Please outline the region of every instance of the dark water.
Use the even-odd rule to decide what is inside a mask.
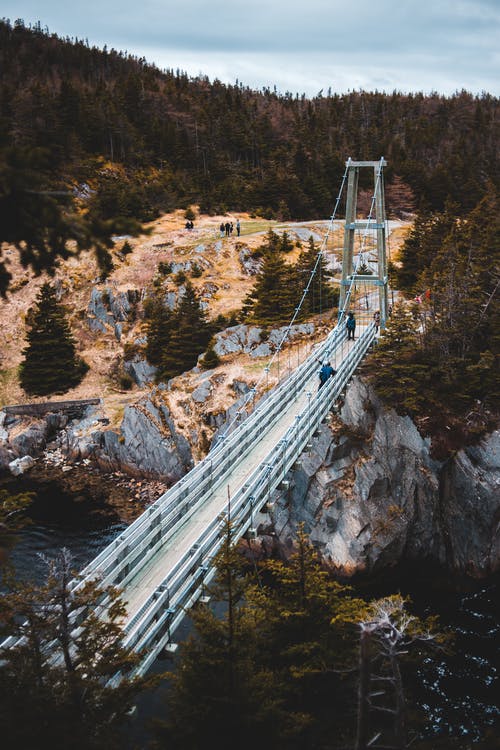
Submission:
[[[424,748],[451,748],[459,750],[500,748],[500,688],[499,681],[500,605],[500,575],[493,576],[485,581],[476,581],[462,577],[453,577],[435,566],[422,564],[418,566],[409,566],[360,586],[364,595],[378,596],[399,593],[410,598],[409,609],[420,617],[438,616],[440,631],[453,634],[451,642],[444,647],[431,650],[405,669],[404,677],[411,703],[415,706],[422,742],[428,741]]]
[[[7,478],[0,479],[0,489],[7,489],[13,493],[28,492],[34,493],[34,498],[27,513],[30,524],[19,534],[15,545],[9,554],[9,560],[19,577],[39,583],[44,580],[46,573],[46,565],[40,557],[39,552],[50,557],[63,547],[68,548],[73,556],[75,570],[80,570],[127,526],[119,520],[114,512],[101,501],[96,501],[91,491],[82,490],[77,496],[64,491],[56,481],[40,483],[33,481],[28,476],[14,481]]]
[[[397,592],[411,597],[411,609],[420,616],[438,615],[441,628],[453,630],[455,635],[452,645],[444,651],[435,651],[416,661],[414,666],[406,669],[405,680],[419,719],[421,737],[411,746],[417,748],[452,748],[456,750],[492,750],[500,747],[500,724],[498,668],[500,578],[496,576],[480,583],[463,578],[453,579],[430,565],[397,571],[366,583],[356,583],[355,588],[365,596],[380,596]],[[36,490],[37,496],[29,511],[33,523],[20,533],[18,542],[10,554],[11,562],[20,576],[33,581],[43,581],[46,566],[36,553],[50,555],[65,545],[73,553],[76,569],[83,567],[125,527],[110,510],[83,493],[76,497],[66,495],[55,483],[29,487],[25,480],[22,486],[9,484],[11,491]],[[137,717],[131,736],[137,742],[142,735],[141,725],[155,715],[161,714],[165,691],[161,688],[145,700],[141,700]],[[152,671],[161,672],[172,668],[172,662],[157,661]],[[189,624],[187,619],[181,631],[188,632]]]

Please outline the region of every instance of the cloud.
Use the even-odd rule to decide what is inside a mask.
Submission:
[[[500,88],[500,64],[497,50],[500,33],[500,5],[497,0],[435,0],[431,3],[420,0],[352,0],[348,3],[337,0],[310,0],[306,3],[295,0],[191,0],[143,0],[139,3],[128,0],[91,0],[68,3],[60,0],[47,0],[41,5],[33,0],[3,0],[2,14],[12,18],[23,17],[27,23],[39,21],[52,31],[64,36],[87,38],[91,44],[129,51],[162,67],[181,68],[193,76],[201,72],[228,82],[239,80],[252,87],[277,86],[280,91],[315,93],[321,88],[342,91],[362,88],[384,90],[426,91],[435,90],[448,94],[463,88],[476,92],[485,90],[498,95]]]

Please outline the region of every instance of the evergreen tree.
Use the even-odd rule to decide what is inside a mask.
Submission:
[[[287,231],[284,231],[281,236],[279,243],[279,248],[280,252],[284,253],[288,253],[292,251],[294,247],[294,244],[289,235]]]
[[[398,303],[372,357],[368,360],[366,367],[380,395],[398,410],[424,420],[426,433],[432,435],[435,455],[442,458],[493,428],[498,419],[500,386],[500,346],[498,322],[500,318],[500,278],[499,274],[500,242],[499,202],[495,190],[491,188],[490,192],[465,219],[451,221],[446,217],[435,221],[437,225],[449,227],[432,257],[427,259],[427,266],[418,278],[418,285],[424,291],[411,306]],[[422,238],[424,250],[429,248],[428,239]]]
[[[145,354],[149,363],[154,366],[159,367],[163,356],[168,348],[173,328],[174,316],[172,312],[166,304],[162,293],[158,292],[155,295],[146,299],[144,304],[145,322],[144,328],[147,339],[145,350]]]
[[[54,289],[49,283],[45,283],[38,294],[35,305],[28,313],[27,320],[28,329],[27,334],[28,345],[23,351],[25,358],[20,367],[20,384],[29,395],[46,395],[65,392],[79,384],[88,369],[88,365],[76,354],[75,343],[63,308],[57,301]]]
[[[382,673],[389,683],[377,705],[395,717],[393,735],[398,741],[403,738],[404,705],[402,680],[399,664],[402,649],[396,646],[432,639],[433,621],[421,623],[404,611],[404,603],[399,596],[371,603],[352,597],[350,588],[340,585],[324,567],[300,526],[294,550],[288,561],[268,559],[251,568],[233,543],[232,525],[226,517],[224,542],[215,558],[217,576],[207,592],[224,612],[218,617],[208,604],[199,604],[192,611],[195,633],[182,644],[176,671],[172,674],[167,717],[158,731],[158,748],[181,748],[189,750],[212,744],[224,750],[233,748],[235,740],[243,750],[259,747],[265,750],[300,750],[304,748],[352,748],[356,722],[358,730],[357,747],[362,750],[373,734],[366,735],[371,726],[374,691],[371,679]],[[356,712],[356,663],[359,667],[358,708]]]
[[[472,401],[487,399],[492,406],[499,403],[495,396],[499,390],[499,371],[498,364],[500,353],[497,323],[500,312],[500,226],[498,197],[493,189],[464,220],[456,223],[445,238],[441,248],[427,270],[421,275],[421,284],[429,288],[431,317],[424,340],[426,350],[438,363],[441,375],[439,380],[444,400],[469,406]]]
[[[242,312],[245,319],[252,323],[263,324],[285,324],[290,320],[297,302],[295,289],[292,282],[293,274],[293,268],[285,262],[281,253],[275,252],[265,252],[261,269],[253,288],[243,303],[243,308]]]
[[[457,206],[449,202],[444,213],[429,212],[429,208],[424,208],[418,213],[413,226],[400,252],[400,266],[397,270],[397,284],[400,289],[411,294],[420,294],[423,290],[418,287],[418,282],[420,274],[431,265],[434,259],[439,252],[446,237],[456,221],[457,213]]]
[[[95,580],[76,588],[70,585],[74,575],[71,566],[71,555],[64,549],[55,559],[47,560],[48,574],[45,585],[37,586],[8,579],[8,592],[1,598],[1,615],[9,634],[18,639],[16,645],[2,651],[0,670],[0,730],[4,747],[8,750],[21,747],[27,750],[50,747],[55,749],[94,750],[123,747],[122,729],[126,723],[126,715],[136,697],[152,681],[126,676],[137,662],[137,656],[121,646],[123,635],[120,624],[126,612],[116,588],[100,588]],[[109,680],[120,671],[123,677],[117,687],[109,687]],[[106,617],[98,615],[104,598],[106,602]]]
[[[345,627],[344,622],[362,616],[366,608],[364,602],[352,597],[349,588],[338,583],[322,565],[318,554],[311,544],[301,524],[298,529],[294,550],[288,561],[267,559],[262,566],[262,579],[266,582],[265,586],[252,585],[246,589],[246,600],[260,612],[259,638],[261,645],[261,661],[278,675],[281,693],[288,711],[302,715],[303,747],[321,747],[324,740],[334,732],[337,737],[350,734],[355,715],[351,709],[354,684],[339,680],[339,673],[352,667],[355,659],[355,634],[353,629]]]
[[[201,307],[200,301],[192,284],[188,280],[183,294],[172,317],[171,333],[167,349],[162,352],[157,379],[167,380],[195,366],[200,353],[204,351],[211,336],[211,331],[204,311]]]
[[[270,254],[274,254],[280,251],[281,243],[281,239],[280,235],[273,231],[274,230],[270,227],[267,232],[264,241],[259,248],[263,256],[266,253]]]
[[[259,612],[244,606],[243,599],[246,583],[242,559],[233,543],[231,524],[227,518],[225,524],[225,542],[215,558],[217,571],[214,583],[209,589],[210,595],[225,608],[225,614],[220,618],[206,605],[198,605],[191,612],[195,633],[181,645],[180,663],[175,673],[171,674],[172,688],[168,697],[168,718],[158,730],[158,747],[195,750],[203,745],[216,747],[222,750],[231,750],[236,745],[243,750],[251,750],[257,746],[265,748],[293,748],[293,743],[288,745],[301,718],[295,719],[284,710],[273,670],[262,666],[259,655],[258,628],[261,618]]]
[[[419,321],[403,301],[399,301],[395,305],[391,316],[380,338],[376,350],[365,365],[379,395],[398,411],[412,415],[419,414],[422,409],[429,406],[429,385],[432,378],[431,371],[431,362],[423,356],[423,352],[418,334]],[[416,357],[418,351],[420,358]]]
[[[220,359],[215,350],[213,344],[208,347],[208,348],[200,363],[204,369],[212,369],[216,367],[220,364]]]
[[[296,273],[296,282],[298,286],[297,297],[300,300],[303,291],[310,281],[309,291],[304,303],[303,310],[304,314],[315,314],[332,307],[338,304],[339,295],[337,290],[333,288],[330,282],[332,275],[328,270],[323,255],[318,259],[319,252],[312,236],[309,236],[307,249],[301,252],[294,268],[294,276]]]

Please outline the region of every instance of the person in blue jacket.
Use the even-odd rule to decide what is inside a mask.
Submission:
[[[346,322],[346,326],[348,334],[348,340],[353,339],[354,341],[355,335],[356,322],[353,311],[349,311]]]
[[[329,378],[334,376],[335,372],[336,372],[329,362],[324,362],[319,372],[319,377],[320,381],[319,385],[318,390],[326,383]]]

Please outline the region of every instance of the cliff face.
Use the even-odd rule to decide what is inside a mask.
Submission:
[[[353,379],[341,410],[322,426],[309,453],[302,454],[294,469],[288,491],[277,498],[271,515],[276,538],[285,554],[295,536],[297,526],[301,521],[327,562],[344,577],[360,572],[372,572],[406,561],[427,559],[453,570],[479,577],[497,571],[500,559],[500,430],[491,433],[480,445],[465,448],[442,463],[430,457],[430,441],[422,437],[411,420],[383,406],[362,379]],[[18,464],[30,456],[85,465],[95,464],[108,471],[120,471],[151,479],[160,477],[172,484],[193,466],[193,454],[172,413],[160,397],[159,389],[153,389],[149,396],[126,408],[120,429],[103,428],[97,413],[91,409],[84,419],[70,421],[59,415],[49,415],[43,420],[15,420],[13,425],[0,418],[0,467],[19,474],[31,467]],[[205,373],[182,413],[194,430],[200,418],[194,406],[206,409],[208,394],[213,385]],[[239,404],[239,399],[228,408],[205,415],[205,422],[217,432]],[[233,381],[230,391],[246,393],[246,383]],[[263,543],[269,518],[261,527]]]
[[[425,559],[438,562],[453,570],[479,577],[498,570],[500,557],[500,430],[490,434],[481,445],[463,449],[445,462],[434,461],[429,454],[430,443],[420,435],[410,418],[398,416],[394,411],[384,408],[363,380],[355,379],[348,390],[340,416],[323,425],[310,453],[303,455],[293,475],[287,496],[281,496],[275,505],[274,526],[284,550],[288,548],[298,523],[303,522],[312,539],[332,567],[347,576],[363,571],[370,572],[408,560]]]

